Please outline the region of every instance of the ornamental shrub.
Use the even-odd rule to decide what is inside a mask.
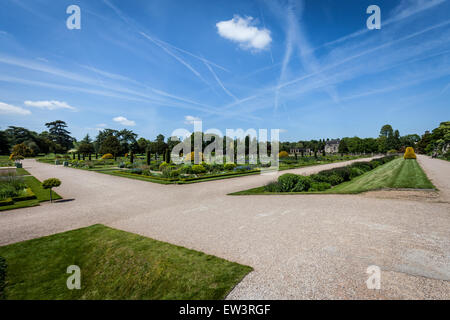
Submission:
[[[348,170],[350,170],[350,179],[352,179],[363,174],[365,172],[359,168],[353,167],[352,167]]]
[[[45,189],[49,189],[50,193],[50,200],[52,203],[52,188],[57,187],[61,185],[61,181],[59,179],[55,178],[51,178],[44,180],[42,183],[42,187]]]
[[[224,169],[229,171],[234,170],[234,169],[236,166],[236,164],[232,163],[227,163],[224,165]]]
[[[341,176],[334,174],[327,177],[327,181],[323,181],[323,182],[327,182],[331,184],[333,186],[337,185],[343,182],[344,182],[344,180]]]
[[[282,192],[287,192],[291,191],[300,179],[299,180],[299,175],[288,173],[281,175],[278,179],[279,190]]]
[[[350,165],[350,168],[356,168],[362,170],[363,172],[367,172],[371,170],[372,169],[370,165],[366,162],[355,162]]]
[[[195,159],[195,154],[193,150],[191,153],[186,155],[185,160],[188,161],[194,161]],[[200,161],[203,161],[204,159],[203,154],[202,152],[198,152],[199,157]]]
[[[289,191],[294,192],[301,192],[308,191],[310,188],[312,181],[312,180],[310,177],[306,176],[298,175],[298,180],[294,187]]]
[[[114,157],[111,153],[107,153],[105,154],[100,158],[103,159],[114,159]]]
[[[159,170],[162,171],[164,171],[169,165],[168,163],[164,162],[162,162],[159,166]]]
[[[405,152],[404,155],[404,159],[416,159],[416,155],[413,148],[411,147],[407,147]]]
[[[279,186],[277,182],[273,181],[269,183],[264,187],[264,189],[265,191],[270,192],[279,192],[280,190],[279,191]]]
[[[206,171],[206,169],[201,165],[193,165],[192,168],[192,170],[194,174],[198,174],[205,173]]]
[[[289,157],[289,153],[285,151],[281,151],[280,153],[279,151],[278,157],[281,158],[287,158]]]
[[[308,191],[323,191],[331,188],[331,184],[326,182],[312,182],[310,187]]]
[[[181,170],[179,169],[174,169],[176,170],[171,170],[169,173],[169,177],[173,178],[178,177],[180,176]]]
[[[382,165],[381,161],[375,160],[371,160],[369,163],[369,164],[371,167],[371,169],[374,169],[379,166]]]
[[[130,170],[131,173],[136,174],[142,174],[143,172],[144,171],[140,168],[134,168]]]

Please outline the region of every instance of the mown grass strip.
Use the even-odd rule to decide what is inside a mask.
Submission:
[[[188,299],[222,299],[250,272],[252,268],[199,252],[101,225],[95,225],[88,227],[5,246],[0,248],[0,255],[6,259],[7,266],[5,295],[7,299],[59,299]],[[77,265],[81,271],[81,290],[69,290],[65,284],[69,275],[65,272],[70,265]]]

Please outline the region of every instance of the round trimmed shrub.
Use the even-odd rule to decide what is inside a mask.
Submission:
[[[416,155],[413,148],[411,147],[407,147],[404,154],[404,159],[416,159]]]
[[[289,157],[289,153],[285,151],[281,151],[280,153],[279,151],[278,157],[281,158],[287,158]]]
[[[108,153],[106,154],[105,154],[100,158],[103,159],[114,159],[114,156],[112,154]]]

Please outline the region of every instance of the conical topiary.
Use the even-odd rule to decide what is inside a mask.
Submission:
[[[404,159],[416,159],[416,155],[413,148],[411,147],[407,147],[404,154]]]

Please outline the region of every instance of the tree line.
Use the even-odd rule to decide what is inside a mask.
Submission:
[[[120,156],[128,153],[137,154],[150,153],[148,154],[162,155],[172,151],[173,147],[180,142],[167,139],[161,134],[157,135],[155,139],[151,140],[141,137],[129,129],[116,130],[112,129],[105,129],[98,132],[94,140],[88,134],[78,142],[71,134],[66,123],[60,120],[44,123],[48,130],[38,133],[22,127],[10,126],[5,130],[0,132],[0,154],[10,154],[14,146],[20,145],[27,148],[29,155],[45,154],[49,153],[62,154],[72,151],[84,155],[109,153],[115,156]],[[424,135],[412,134],[401,136],[399,130],[394,130],[391,125],[387,124],[381,127],[378,138],[343,137],[339,142],[339,153],[385,153],[391,150],[402,152],[407,147],[414,147],[419,153],[430,153],[434,152],[445,153],[450,149],[450,121],[440,123],[439,127],[434,129],[431,133],[427,131]],[[301,140],[297,142],[280,142],[279,151],[289,151],[293,149],[308,149],[315,154],[320,153],[325,153],[325,147],[330,138],[315,140]],[[256,138],[245,137],[245,141],[235,138],[227,138],[213,137],[209,141],[205,141],[203,132],[201,132],[203,149],[210,143],[216,139],[223,139],[224,154],[228,143],[233,140],[234,150],[237,150],[237,146],[241,141],[245,143],[246,154],[251,142],[255,144]],[[193,149],[194,141],[193,134],[188,139]],[[269,153],[271,149],[270,142],[267,142]],[[258,149],[260,144],[256,143]]]

